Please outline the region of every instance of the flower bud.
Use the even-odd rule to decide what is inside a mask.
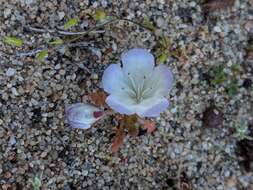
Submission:
[[[66,118],[68,123],[71,127],[76,128],[86,129],[90,128],[93,123],[94,123],[102,117],[104,113],[103,111],[89,104],[83,103],[76,103],[68,106],[65,110]]]

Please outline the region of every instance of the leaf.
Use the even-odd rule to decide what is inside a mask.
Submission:
[[[236,155],[240,161],[241,164],[240,165],[248,172],[252,172],[253,170],[252,166],[253,164],[253,140],[245,139],[241,140],[236,142],[236,152],[235,150]]]
[[[96,92],[89,94],[89,98],[92,103],[97,106],[100,107],[104,106],[106,104],[105,101],[107,96],[104,91],[98,91],[100,92]]]
[[[74,26],[78,24],[78,19],[77,18],[74,18],[70,19],[65,23],[63,27],[65,30],[69,29]]]
[[[10,45],[19,47],[22,46],[23,42],[23,40],[15,37],[4,37],[4,41],[5,43]]]
[[[159,44],[161,47],[161,48],[165,50],[166,49],[170,48],[171,44],[171,39],[163,35],[159,37]]]
[[[223,121],[223,115],[221,111],[214,105],[210,105],[212,106],[206,108],[206,109],[203,113],[203,119],[202,117],[203,126],[209,128],[209,127],[212,128],[216,128],[221,126]]]
[[[62,45],[63,44],[63,40],[59,38],[58,38],[54,40],[49,42],[50,45],[57,45],[55,46],[59,45]]]
[[[238,85],[236,80],[233,81],[228,85],[227,90],[229,96],[231,97],[236,95],[238,90]]]
[[[36,55],[36,59],[40,61],[41,62],[43,62],[46,58],[48,56],[48,52],[45,50],[44,50],[40,52]]]
[[[211,83],[214,85],[218,85],[224,82],[227,78],[226,76],[227,76],[225,72],[224,73],[224,68],[225,68],[222,64],[221,66],[215,67],[213,71],[212,70],[212,74],[213,80],[212,78]]]
[[[172,57],[173,56],[181,62],[185,64],[188,62],[188,57],[186,53],[186,50],[183,48],[178,48],[176,49],[171,52]]]
[[[157,62],[157,63],[161,63],[166,62],[169,56],[167,52],[163,52],[159,57],[158,55]]]
[[[143,128],[146,129],[149,134],[153,133],[152,132],[156,130],[156,126],[154,122],[149,120],[146,120],[144,123]]]
[[[101,21],[105,20],[107,16],[106,17],[106,13],[102,10],[96,10],[93,16],[94,20],[101,22]]]
[[[129,135],[134,136],[132,137],[136,137],[139,133],[139,129],[136,125],[132,125],[127,127]]]
[[[116,134],[113,140],[111,148],[112,152],[113,153],[114,153],[118,152],[123,143],[125,135],[124,132],[124,128],[121,124],[120,127],[117,129]]]
[[[124,127],[124,128],[128,129],[128,133],[132,136],[137,136],[139,132],[139,130],[137,126],[135,125],[137,121],[138,117],[137,119],[137,115],[132,115],[128,116],[124,116],[123,120],[121,121]]]
[[[235,0],[207,0],[206,3],[203,4],[203,9],[207,12],[212,12],[216,11],[221,10],[232,7],[234,4]]]
[[[154,32],[156,29],[153,23],[153,21],[152,23],[149,19],[145,17],[143,21],[142,25],[151,31]]]

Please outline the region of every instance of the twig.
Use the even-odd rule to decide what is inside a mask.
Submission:
[[[33,50],[29,52],[20,52],[15,55],[18,57],[33,56],[42,51],[46,51],[56,49],[58,49],[64,46],[71,47],[84,46],[86,47],[90,44],[86,42],[82,42],[72,43],[79,39],[84,35],[102,33],[106,32],[103,30],[97,30],[100,28],[113,23],[121,21],[125,21],[139,26],[149,31],[153,34],[155,35],[155,33],[153,32],[148,28],[140,23],[133,21],[132,20],[123,18],[115,17],[115,18],[101,24],[95,26],[86,31],[74,32],[64,31],[60,29],[59,30],[55,29],[48,29],[38,28],[30,26],[26,27],[26,29],[32,31],[40,33],[56,33],[61,35],[72,36],[78,36],[74,38],[69,40],[63,44],[62,45],[49,48],[40,48]]]
[[[47,51],[57,49],[59,49],[65,46],[70,47],[86,47],[90,49],[89,46],[90,43],[94,43],[92,42],[77,42],[75,43],[67,43],[57,46],[56,46],[49,48],[37,48],[37,49],[26,52],[20,52],[16,53],[15,57],[16,56],[18,57],[33,56],[42,51]]]
[[[177,182],[177,186],[178,190],[182,189],[181,188],[181,174],[183,166],[184,156],[180,158],[180,160],[178,168],[177,177],[176,177],[178,181]]]
[[[63,31],[60,30],[56,32],[59,33],[57,34],[69,36],[78,35],[85,35],[89,33],[90,34],[96,34],[103,33],[106,31],[104,30],[99,30],[87,32],[88,31],[74,32]]]
[[[86,31],[73,32],[65,31],[60,29],[56,30],[57,29],[51,30],[53,29],[47,29],[32,27],[33,26],[26,27],[28,30],[40,33],[47,33],[45,32],[52,33],[57,33],[61,35],[71,36],[76,35],[86,35],[91,33],[95,34],[99,33],[103,33],[106,31],[102,30],[96,30],[98,29],[109,24],[111,24],[120,21],[124,21],[129,22],[145,29],[151,32],[149,28],[145,26],[140,23],[133,21],[129,19],[121,18],[116,17],[116,18],[103,23],[95,26]]]
[[[45,49],[40,48],[38,49],[32,50],[28,52],[20,52],[16,53],[17,58],[18,57],[33,56],[42,51],[47,50],[49,49],[47,48],[43,48]]]

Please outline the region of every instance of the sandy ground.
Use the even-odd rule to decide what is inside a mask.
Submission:
[[[0,189],[7,190],[31,190],[36,176],[40,179],[42,189],[80,190],[85,189],[145,189],[248,190],[253,189],[253,143],[252,139],[253,131],[253,85],[253,52],[252,46],[253,22],[253,7],[250,1],[242,0],[231,3],[220,4],[214,1],[186,0],[175,1],[169,0],[139,1],[117,0],[64,0],[60,1],[20,0],[0,1],[0,152]],[[165,64],[171,68],[175,77],[174,86],[169,98],[171,102],[170,108],[159,117],[155,118],[157,129],[153,134],[140,134],[135,138],[127,136],[123,146],[117,154],[112,154],[110,148],[114,132],[115,123],[113,118],[109,118],[88,130],[71,129],[64,121],[64,108],[71,103],[85,101],[89,93],[98,91],[104,69],[111,63],[118,63],[122,52],[134,47],[141,47],[149,50],[155,54],[158,49],[159,40],[154,36],[162,34],[172,41],[168,48],[169,56]],[[146,18],[155,25],[155,34],[127,21],[122,21],[99,28],[100,32],[84,35],[77,40],[60,48],[51,48],[46,41],[59,37],[65,41],[73,38],[56,31],[70,18],[79,18],[78,24],[67,32],[86,31],[97,24],[88,14],[102,8],[108,14],[140,23]],[[24,41],[23,47],[13,47],[3,42],[4,36],[16,36]],[[36,52],[48,48],[48,58],[42,62],[35,58]],[[248,127],[241,137],[238,131],[238,127]],[[41,29],[37,32],[34,28]]]

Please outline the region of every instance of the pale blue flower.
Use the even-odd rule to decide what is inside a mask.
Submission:
[[[100,119],[103,114],[103,112],[99,109],[89,104],[83,103],[74,103],[76,104],[72,104],[65,109],[65,113],[68,124],[70,124],[71,127],[76,128],[86,129],[90,128],[93,123]]]
[[[172,86],[173,77],[172,73],[168,67],[164,65],[160,65],[155,68],[155,60],[153,55],[146,50],[138,48],[136,48],[127,52],[122,55],[122,67],[118,64],[111,64],[104,72],[102,80],[102,84],[104,89],[109,95],[106,100],[106,103],[115,111],[127,115],[136,114],[142,117],[155,117],[168,108],[169,102],[166,98]]]

